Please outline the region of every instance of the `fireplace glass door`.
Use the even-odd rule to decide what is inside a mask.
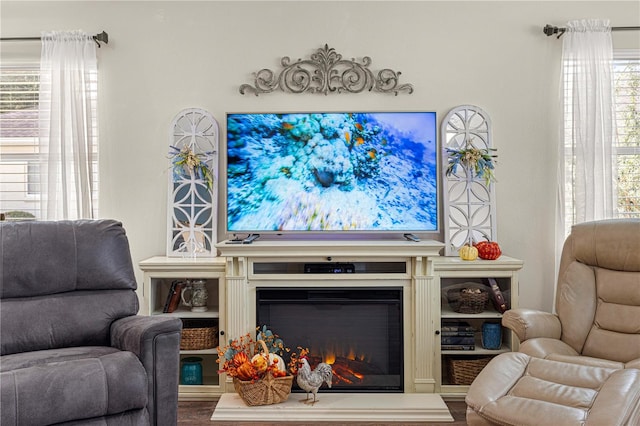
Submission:
[[[284,340],[286,346],[295,351],[297,347],[309,349],[308,359],[312,369],[321,361],[331,365],[334,373],[331,390],[324,386],[322,391],[345,392],[403,392],[403,324],[402,289],[374,287],[368,288],[333,288],[257,288],[257,326],[265,325]]]

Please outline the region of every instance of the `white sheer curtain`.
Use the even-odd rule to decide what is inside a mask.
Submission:
[[[80,31],[54,31],[42,33],[42,50],[41,54],[39,114],[40,122],[40,152],[43,157],[41,164],[42,194],[42,218],[48,220],[93,218],[95,211],[93,203],[95,154],[94,147],[97,126],[95,114],[96,109],[97,73],[96,44],[92,37]]]
[[[614,217],[616,202],[615,174],[613,156],[615,141],[613,74],[613,47],[609,20],[572,20],[566,25],[567,30],[563,36],[562,67],[562,85],[561,96],[564,100],[564,115],[562,136],[559,147],[558,182],[558,205],[556,219],[556,242],[555,271],[557,275],[563,245],[572,224]]]
[[[567,31],[563,37],[563,73],[564,93],[568,103],[565,107],[565,123],[571,123],[564,127],[565,133],[562,163],[570,165],[566,179],[570,179],[568,193],[563,196],[572,198],[560,204],[572,209],[573,223],[610,218],[614,217],[616,201],[615,180],[613,153],[615,140],[613,76],[613,48],[609,20],[592,19],[572,21],[567,24]],[[566,181],[562,180],[558,184],[565,187]]]

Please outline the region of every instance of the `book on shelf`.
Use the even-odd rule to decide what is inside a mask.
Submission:
[[[441,331],[441,336],[445,337],[446,336],[472,336],[476,335],[474,331]]]
[[[441,345],[441,350],[460,350],[471,351],[475,350],[475,345]]]
[[[443,336],[441,339],[441,345],[475,345],[475,338],[472,336]]]
[[[441,323],[441,332],[473,332],[475,331],[474,327],[467,322],[463,321],[446,321]]]
[[[175,311],[179,305],[182,291],[186,284],[184,281],[176,280],[172,282],[163,310],[163,313],[171,313]]]
[[[503,313],[509,309],[508,304],[505,299],[503,294],[498,285],[496,279],[492,278],[487,278],[489,285],[491,299],[495,308],[498,312]]]
[[[162,311],[163,313],[167,313],[174,290],[177,283],[177,281],[173,281],[171,284],[164,306]]]

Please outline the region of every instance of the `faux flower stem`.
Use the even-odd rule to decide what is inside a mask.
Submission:
[[[496,149],[491,148],[481,149],[477,148],[468,140],[464,149],[455,149],[447,148],[448,160],[448,166],[445,174],[449,176],[457,171],[457,166],[462,166],[471,174],[484,179],[487,186],[492,182],[496,181],[493,171],[495,170],[494,159],[498,157],[495,153]]]
[[[193,174],[196,178],[204,180],[209,190],[211,191],[213,187],[213,175],[211,169],[208,167],[207,162],[210,156],[210,153],[196,153],[186,144],[182,149],[180,149],[174,146],[170,146],[170,157],[172,161],[174,180],[185,177],[185,173],[189,175]]]

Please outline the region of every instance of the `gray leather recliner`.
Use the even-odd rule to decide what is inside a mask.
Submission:
[[[179,370],[179,348],[182,323],[176,318],[138,316],[138,299],[135,293],[136,284],[127,237],[121,223],[113,220],[80,220],[49,222],[0,222],[0,422],[3,426],[56,424],[109,425],[175,425],[177,421],[177,405]]]

